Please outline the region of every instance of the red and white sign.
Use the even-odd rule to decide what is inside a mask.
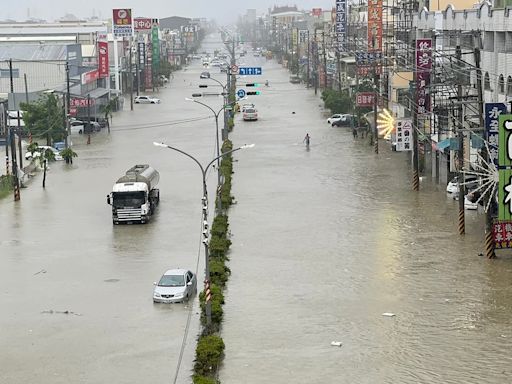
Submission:
[[[88,84],[92,82],[97,80],[99,77],[99,70],[97,69],[91,71],[83,73],[81,76],[81,84],[83,85]]]
[[[420,115],[431,113],[431,99],[429,90],[431,77],[430,73],[432,69],[432,39],[416,39],[416,94],[417,114]]]
[[[88,98],[72,98],[70,101],[70,108],[86,107],[89,105],[88,104],[92,106],[93,105],[95,104],[95,99],[91,98],[87,99]],[[88,102],[89,99],[89,103]]]
[[[99,77],[101,78],[108,77],[109,75],[109,71],[108,48],[108,42],[104,41],[99,41],[98,44],[98,65]]]
[[[119,37],[128,36],[132,36],[132,18],[131,9],[113,9],[113,29],[114,35]]]
[[[374,97],[375,97],[373,92],[358,92],[356,95],[356,106],[359,107],[372,107],[374,104]]]
[[[234,74],[238,74],[239,68],[236,64],[232,64],[234,65],[231,65],[231,73]]]
[[[512,248],[512,221],[501,221],[493,223],[493,234],[496,248]]]
[[[134,30],[137,31],[150,31],[152,27],[152,19],[150,18],[135,18],[134,21]]]

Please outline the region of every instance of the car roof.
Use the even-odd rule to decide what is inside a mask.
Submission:
[[[166,275],[183,275],[187,273],[188,271],[187,269],[183,269],[180,268],[176,269],[172,269],[168,270],[163,274]]]

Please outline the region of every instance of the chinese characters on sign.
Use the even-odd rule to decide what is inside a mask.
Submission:
[[[99,41],[98,44],[98,65],[99,77],[102,78],[107,77],[109,76],[109,72],[108,49],[108,42],[106,41]]]
[[[347,38],[346,34],[347,28],[347,0],[336,0],[336,31],[338,46],[338,52],[342,52],[346,51],[346,44]]]
[[[140,32],[145,31],[143,32],[148,32],[150,31],[152,26],[152,22],[150,18],[135,18],[134,21],[134,29],[136,32]]]
[[[412,149],[412,119],[397,119],[396,122],[396,151],[411,151]]]
[[[369,0],[368,5],[368,51],[382,51],[382,43],[383,25],[382,21],[383,5],[383,0]]]
[[[159,36],[158,19],[153,19],[152,22],[152,63],[153,69],[155,73],[158,73],[158,69],[160,64],[160,47]]]
[[[489,153],[489,161],[493,163],[497,169],[498,167],[498,146],[499,124],[499,116],[506,113],[506,105],[503,103],[485,103],[485,119],[486,139],[488,143]]]
[[[70,107],[87,107],[88,105],[92,105],[91,106],[95,104],[95,99],[91,98],[90,99],[84,98],[71,98],[70,103]]]
[[[431,109],[430,92],[429,88],[430,84],[430,74],[432,67],[432,39],[416,39],[416,94],[417,114],[422,115],[430,113]]]
[[[501,221],[512,220],[512,133],[512,115],[499,114],[499,120],[498,165],[499,182],[498,183],[498,220]]]
[[[118,37],[132,36],[133,31],[132,30],[132,22],[131,9],[113,9],[113,31],[115,36]]]
[[[495,243],[495,248],[512,248],[512,221],[504,221],[500,222],[495,222],[493,225],[493,235]]]
[[[145,66],[145,60],[146,56],[145,47],[145,43],[143,42],[138,42],[137,45],[138,61],[139,67],[143,69]]]
[[[356,106],[359,107],[372,107],[374,104],[374,93],[372,92],[360,92],[356,94]]]

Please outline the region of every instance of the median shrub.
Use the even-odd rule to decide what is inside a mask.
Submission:
[[[0,198],[6,197],[7,196],[11,193],[13,192],[14,180],[13,176],[11,175],[4,175],[0,176]]]
[[[196,351],[196,359],[194,368],[196,373],[199,375],[210,377],[216,373],[217,369],[221,362],[225,347],[223,340],[218,335],[208,335],[199,339]]]
[[[207,377],[200,375],[194,375],[193,378],[193,383],[196,384],[218,384],[219,382],[219,381],[213,378]]]
[[[222,260],[214,259],[210,261],[210,272],[211,282],[216,285],[220,287],[224,288],[227,281],[231,272],[229,268],[225,264]]]

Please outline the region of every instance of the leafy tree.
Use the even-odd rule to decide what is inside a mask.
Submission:
[[[337,91],[331,89],[327,89],[322,92],[322,99],[326,108],[330,109],[333,114],[342,113],[350,113],[353,109],[353,101],[349,94],[348,90]]]
[[[61,141],[64,139],[66,132],[63,126],[64,116],[64,111],[59,105],[59,101],[56,95],[52,93],[45,95],[35,102],[27,103],[21,103],[20,107],[24,111],[23,118],[26,129],[34,137],[46,138],[47,144],[48,145],[55,141]]]

